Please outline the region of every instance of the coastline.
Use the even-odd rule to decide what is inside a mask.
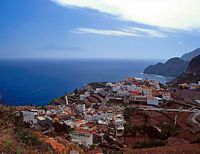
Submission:
[[[26,106],[32,107],[36,106],[40,107],[42,106],[46,106],[50,105],[50,103],[53,99],[63,97],[61,96],[67,93],[66,92],[58,96],[54,97],[53,96],[51,100],[50,98],[49,101],[45,103],[46,102],[44,102],[40,104],[34,104],[36,103],[30,104],[11,104],[4,102],[6,101],[2,101],[2,103],[3,105],[12,107],[13,106],[17,107]],[[113,83],[122,81],[124,80],[121,80],[117,81],[102,81],[90,82],[86,84],[83,84],[81,88],[81,86],[79,87],[74,88],[74,90],[68,91],[67,94],[69,93],[73,93],[75,89],[79,90],[88,85],[92,84],[96,85],[94,84],[105,83],[109,83],[109,82]],[[153,75],[155,74],[147,74],[141,73],[139,74],[146,75],[149,77],[150,77],[150,79],[148,77],[147,80],[150,80],[154,81],[159,82],[162,84],[165,84],[162,82],[160,82],[161,81],[155,79],[154,77],[159,78],[165,79],[168,77]],[[134,77],[130,77],[128,78],[133,78],[137,80],[146,80],[146,78],[144,75],[142,78]],[[152,80],[151,78],[152,76],[153,78]],[[3,100],[3,96],[2,99]]]
[[[13,104],[31,104],[35,105],[47,103],[53,98],[62,95],[63,93],[72,91],[76,88],[80,88],[86,83],[98,81],[118,81],[122,79],[126,78],[130,76],[141,78],[143,76],[140,74],[144,69],[145,67],[151,64],[153,60],[121,60],[113,59],[112,61],[108,60],[48,60],[23,60],[25,61],[17,60],[12,60],[0,61],[0,70],[4,72],[0,76],[0,91],[5,90],[3,95],[5,102],[12,105]],[[156,62],[159,60],[154,60]]]

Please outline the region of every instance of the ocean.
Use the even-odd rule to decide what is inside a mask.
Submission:
[[[159,76],[142,74],[143,70],[148,66],[161,61],[157,60],[128,60],[122,59],[102,60],[98,59],[94,60],[87,59],[87,60],[72,59],[68,59],[56,60],[51,59],[25,60],[19,59],[17,60],[0,60],[0,94],[5,104],[10,105],[46,105],[52,99],[63,95],[67,92],[72,92],[75,88],[79,88],[83,86],[88,83],[98,81],[119,81],[131,77],[145,78],[150,79],[157,80],[163,83],[169,81],[169,78]]]

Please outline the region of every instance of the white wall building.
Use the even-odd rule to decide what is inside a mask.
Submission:
[[[156,89],[160,89],[160,83],[156,81],[150,81],[150,83],[149,81],[150,85],[154,86]]]
[[[200,81],[198,81],[198,85],[200,85]]]
[[[93,119],[98,121],[101,120],[105,120],[105,113],[103,112],[97,112],[97,113],[93,115]]]
[[[125,90],[119,90],[117,93],[118,96],[121,97],[129,96],[129,94],[130,96],[129,91]]]
[[[85,99],[85,95],[83,94],[81,94],[80,97],[80,101],[83,101]]]
[[[90,92],[85,92],[85,93],[80,95],[80,99],[81,101],[88,97],[90,97]]]
[[[162,94],[162,99],[168,101],[172,100],[171,99],[171,93],[169,92],[165,93]]]
[[[128,85],[127,88],[128,91],[135,91],[137,88],[137,86],[135,85]]]
[[[152,94],[152,89],[147,88],[143,88],[142,93],[143,91],[144,95],[151,96]]]
[[[103,89],[104,88],[96,88],[94,92],[96,94],[100,93]]]
[[[85,92],[84,96],[85,94],[85,97],[90,97],[90,92]]]
[[[24,122],[35,124],[37,123],[36,115],[37,117],[38,113],[35,111],[22,111],[23,119]]]
[[[158,106],[159,104],[162,100],[161,98],[155,97],[148,97],[147,100],[147,104],[150,105],[154,105]]]
[[[93,134],[89,133],[83,133],[76,131],[78,132],[71,133],[70,135],[72,139],[71,141],[75,143],[82,144],[86,146],[93,145]]]
[[[106,87],[112,87],[113,85],[113,83],[106,83]]]
[[[113,92],[116,92],[120,90],[121,88],[121,86],[113,86],[112,89]]]
[[[82,113],[85,112],[86,109],[85,104],[80,104],[78,105],[77,106],[77,110]]]
[[[112,111],[109,111],[105,113],[106,119],[111,120],[112,120],[112,119],[114,115]]]
[[[122,136],[124,132],[124,122],[125,124],[124,117],[122,115],[118,115],[114,118],[116,131],[116,136]]]

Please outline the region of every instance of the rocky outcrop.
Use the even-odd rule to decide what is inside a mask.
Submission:
[[[200,55],[200,48],[198,48],[190,52],[185,54],[179,58],[172,58],[165,63],[166,64],[161,63],[155,64],[157,65],[152,65],[146,68],[144,71],[145,74],[151,74],[160,75],[168,77],[175,77],[181,74],[186,71],[188,65],[190,60],[192,59],[199,55]]]
[[[182,83],[187,83],[196,82],[200,81],[200,55],[192,59],[188,66],[188,67],[185,72],[180,75],[173,80],[168,83],[169,86],[176,86]]]
[[[174,77],[179,75],[183,72],[185,71],[188,66],[188,63],[190,63],[179,58],[173,58],[167,61],[167,62],[163,64],[164,63],[159,63],[155,65],[152,65],[146,68],[144,71],[145,74],[153,74],[160,75],[168,77]]]

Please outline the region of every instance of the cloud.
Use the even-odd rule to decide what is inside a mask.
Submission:
[[[163,38],[167,36],[163,33],[159,31],[151,29],[140,28],[134,27],[127,27],[119,30],[108,30],[102,29],[86,28],[79,28],[74,30],[73,32],[76,33],[84,33],[84,34],[86,33],[102,35],[111,36],[126,36],[143,37],[153,38],[151,37]]]
[[[114,36],[137,36],[137,34],[135,33],[127,32],[120,30],[104,30],[100,29],[86,28],[79,28],[74,31],[72,32],[79,33],[88,33],[101,35]]]
[[[200,7],[200,0],[50,0],[62,6],[69,7],[74,7],[92,9],[100,12],[109,14],[115,16],[121,20],[125,20],[140,23],[147,25],[155,26],[163,28],[176,29],[186,30],[199,29],[200,27],[200,17],[199,19],[200,13],[199,9]]]
[[[183,42],[178,42],[179,45],[183,45]]]

